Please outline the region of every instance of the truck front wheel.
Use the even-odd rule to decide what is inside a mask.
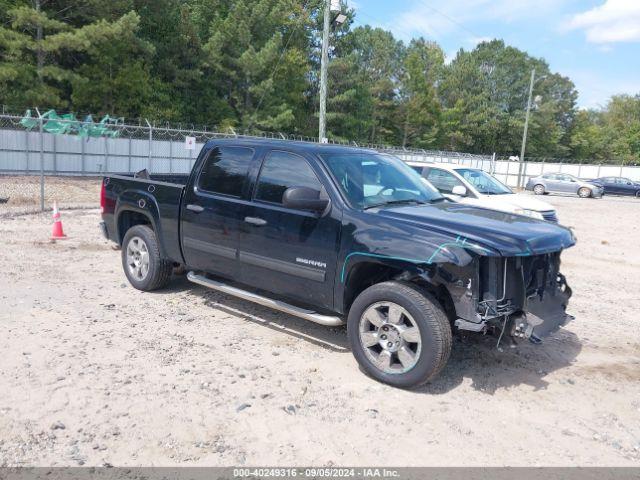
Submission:
[[[435,377],[446,364],[451,350],[452,338],[451,328],[447,317],[435,298],[415,285],[408,283],[390,281],[374,285],[363,291],[354,301],[349,312],[347,324],[348,335],[353,354],[363,370],[378,381],[402,388],[413,387],[424,383]]]
[[[144,291],[151,291],[164,287],[169,281],[174,263],[161,257],[155,233],[148,225],[136,225],[129,229],[124,236],[121,252],[123,269],[128,280],[134,288]]]

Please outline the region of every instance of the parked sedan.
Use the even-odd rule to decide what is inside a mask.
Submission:
[[[572,175],[563,173],[546,173],[540,176],[530,178],[527,183],[525,189],[531,190],[537,195],[541,195],[551,193],[575,194],[582,198],[598,198],[602,197],[604,190],[601,186],[581,180]]]
[[[623,195],[632,195],[640,198],[640,184],[624,177],[602,177],[588,181],[591,183],[603,187],[606,194]]]
[[[407,162],[411,167],[422,175],[423,179],[439,190],[442,195],[453,201],[489,209],[508,212],[558,223],[556,212],[553,206],[527,195],[514,193],[510,188],[483,170],[461,165],[438,163],[440,164],[429,164],[413,162]]]

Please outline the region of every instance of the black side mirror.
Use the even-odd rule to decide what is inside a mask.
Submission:
[[[330,202],[329,199],[324,199],[320,198],[320,191],[306,187],[290,187],[283,193],[283,206],[287,208],[301,210],[307,210],[317,212],[324,212]]]

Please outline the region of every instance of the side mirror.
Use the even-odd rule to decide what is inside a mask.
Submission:
[[[283,193],[283,206],[292,209],[313,211],[319,213],[324,211],[330,203],[329,199],[324,199],[320,198],[320,191],[306,187],[290,187]]]
[[[457,185],[452,188],[452,193],[453,195],[462,196],[466,196],[467,194],[467,190],[464,186],[460,185]]]

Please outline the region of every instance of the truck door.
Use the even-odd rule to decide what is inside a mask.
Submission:
[[[194,177],[193,185],[188,185],[184,195],[181,217],[181,232],[183,255],[189,267],[230,278],[235,279],[238,273],[237,257],[239,229],[244,220],[249,203],[247,199],[248,189],[248,173],[255,154],[254,148],[235,146],[221,146],[212,148],[208,153],[202,164],[200,172]]]
[[[287,151],[271,150],[264,158],[254,189],[251,203],[241,228],[239,257],[241,282],[265,290],[306,303],[333,308],[333,290],[339,237],[341,225],[340,212],[334,203],[328,213],[321,214],[285,208],[282,203],[283,192],[289,187],[300,186],[312,188],[328,195],[319,179],[318,174],[304,157]]]

